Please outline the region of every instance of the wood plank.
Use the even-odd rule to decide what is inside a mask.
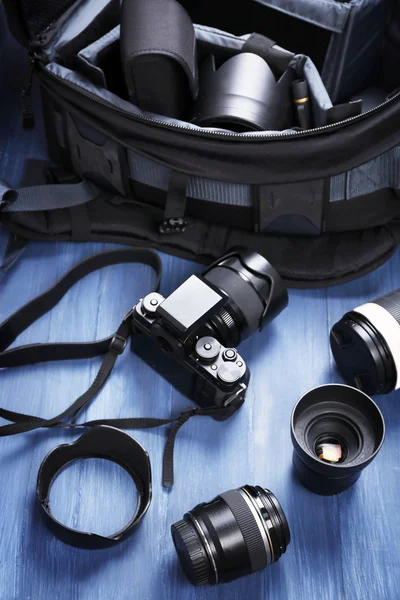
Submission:
[[[0,501],[0,599],[40,600],[50,595],[62,600],[229,599],[313,600],[352,599],[398,600],[400,596],[400,522],[397,506],[400,489],[398,458],[400,454],[399,417],[395,394],[378,400],[387,421],[388,434],[384,449],[353,489],[338,497],[324,498],[309,493],[293,477],[291,466],[290,416],[294,403],[305,391],[319,384],[340,380],[333,367],[328,341],[329,328],[347,309],[400,285],[399,252],[387,265],[362,280],[325,291],[291,291],[289,309],[261,334],[242,345],[241,350],[253,373],[247,402],[237,416],[224,423],[198,418],[187,424],[179,434],[176,451],[176,485],[170,493],[161,488],[161,463],[166,430],[133,433],[151,454],[154,479],[154,497],[149,513],[132,539],[111,550],[89,552],[68,547],[54,538],[43,526],[35,501],[35,485],[38,468],[46,453],[58,444],[76,440],[78,431],[42,431],[0,440],[0,475],[4,483]],[[222,587],[193,589],[186,581],[176,559],[169,532],[170,525],[199,502],[210,500],[218,493],[246,483],[260,484],[271,489],[282,503],[292,528],[292,543],[282,561],[261,573]],[[53,340],[92,340],[114,332],[125,312],[152,286],[152,274],[145,266],[115,266],[91,275],[76,286],[50,315],[45,316],[20,337],[19,343]],[[55,514],[67,524],[105,534],[119,527],[129,517],[136,497],[130,480],[120,468],[102,461],[84,461],[66,470],[56,483],[51,500]],[[26,69],[26,55],[5,34],[0,15],[0,89],[4,90],[0,97],[0,177],[18,186],[26,158],[46,158],[46,147],[38,95],[34,96],[38,125],[33,132],[21,131],[19,97]],[[64,408],[90,385],[100,361],[96,359],[1,371],[1,406],[50,417]],[[137,357],[126,350],[104,390],[87,411],[87,418],[175,415],[189,403]],[[31,243],[23,259],[0,284],[0,320],[46,288],[77,261],[111,245],[95,244]],[[162,255],[165,270],[162,291],[167,294],[192,273],[201,271],[201,266]],[[0,230],[0,253],[6,245],[6,231]]]

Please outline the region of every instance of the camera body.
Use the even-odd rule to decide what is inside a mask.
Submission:
[[[167,299],[156,293],[149,294],[135,306],[132,316],[133,332],[144,334],[154,341],[164,353],[174,358],[185,368],[194,375],[193,386],[189,394],[195,403],[203,407],[231,407],[236,410],[243,404],[250,378],[250,372],[243,359],[234,348],[226,348],[218,340],[209,319],[214,314],[218,314],[226,301],[220,292],[210,287],[199,277],[193,275]]]
[[[202,275],[192,275],[167,298],[155,292],[140,300],[131,312],[132,332],[132,351],[148,363],[177,389],[200,406],[208,408],[212,407],[231,408],[222,418],[227,418],[244,403],[251,373],[235,347],[263,326],[286,307],[288,300],[287,291],[279,275],[266,259],[259,254],[243,249],[232,252],[214,263]]]

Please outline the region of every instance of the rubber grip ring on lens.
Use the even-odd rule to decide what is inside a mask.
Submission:
[[[400,389],[400,325],[392,314],[385,308],[379,304],[371,302],[354,309],[354,312],[361,314],[370,321],[383,337],[391,353],[397,375],[395,389]]]
[[[398,289],[374,301],[373,303],[383,307],[394,317],[400,326],[400,289]]]
[[[246,501],[238,490],[232,490],[219,495],[225,502],[233,513],[239,528],[242,534],[249,554],[252,571],[254,573],[264,569],[268,565],[267,554],[264,541],[258,524]]]
[[[175,534],[179,535],[188,553],[193,570],[195,580],[194,582],[196,586],[200,586],[209,583],[209,560],[203,545],[199,540],[199,535],[195,529],[184,520],[182,520],[174,524]]]

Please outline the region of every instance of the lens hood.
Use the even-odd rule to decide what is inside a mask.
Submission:
[[[40,466],[37,479],[37,496],[42,514],[48,527],[56,537],[65,543],[78,548],[95,550],[112,547],[124,541],[134,532],[145,516],[151,503],[152,495],[152,479],[149,455],[140,443],[125,432],[114,427],[103,425],[99,425],[88,430],[75,442],[58,446],[47,455]],[[135,513],[128,524],[124,528],[113,535],[107,536],[82,531],[68,527],[59,521],[53,516],[50,505],[50,498],[51,488],[56,478],[63,468],[77,460],[88,458],[100,458],[114,462],[126,470],[131,477],[138,491],[138,503]]]
[[[362,471],[372,462],[382,446],[385,435],[385,426],[383,417],[377,405],[365,394],[359,390],[345,385],[331,384],[315,388],[300,398],[293,411],[291,421],[291,436],[294,449],[293,460],[295,472],[303,485],[313,492],[322,495],[337,494],[351,487],[360,476]]]
[[[230,321],[235,322],[237,333],[231,337],[227,337],[220,333],[227,345],[237,345],[255,333],[258,329],[262,330],[268,323],[279,315],[288,306],[288,294],[287,289],[280,275],[262,255],[244,248],[236,248],[211,265],[203,272],[202,277],[230,298],[230,303],[224,308],[229,311],[229,305],[232,310]]]
[[[287,115],[288,100],[283,97],[282,88],[287,89],[275,80],[275,76],[266,61],[256,54],[244,52],[233,57],[217,69],[214,56],[210,55],[203,65],[200,77],[200,93],[195,108],[195,115],[193,122],[199,126],[224,128],[238,132],[253,131],[279,130],[283,128]]]

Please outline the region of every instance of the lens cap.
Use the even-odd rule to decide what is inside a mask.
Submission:
[[[400,330],[394,318],[382,307],[374,303],[369,303],[347,314],[337,323],[332,328],[330,338],[331,349],[338,369],[345,381],[370,395],[386,394],[394,390],[398,381],[398,365],[400,365],[400,354],[399,350]]]
[[[291,424],[291,435],[294,448],[293,460],[295,472],[303,485],[315,493],[322,495],[337,494],[347,489],[357,481],[363,469],[367,467],[377,455],[383,443],[385,435],[385,425],[383,417],[377,405],[364,392],[346,385],[331,384],[315,388],[301,398],[293,410]]]

